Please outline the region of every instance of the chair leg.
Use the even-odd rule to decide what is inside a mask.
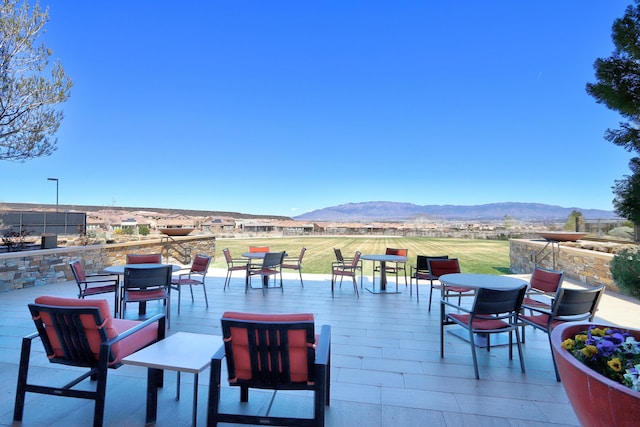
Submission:
[[[207,425],[215,427],[218,424],[217,419],[217,415],[219,410],[220,396],[221,370],[221,360],[215,358],[212,362],[210,370],[210,381],[208,405],[207,418]]]
[[[520,364],[522,373],[525,373],[526,370],[523,356],[521,343],[518,330],[516,326],[515,331],[516,337],[516,341],[519,357]]]
[[[357,296],[359,299],[359,293],[357,285],[356,273],[354,271],[352,277],[352,278],[354,286],[354,289]]]
[[[178,294],[178,314],[180,314],[181,302],[181,285],[179,282],[177,286]]]
[[[469,333],[470,343],[472,351],[472,355],[474,367],[475,375],[476,379],[480,379],[479,374],[477,358],[475,345],[474,334],[472,330],[473,329],[469,329]],[[489,341],[487,341],[487,345],[489,346]]]
[[[549,347],[551,351],[553,366],[554,364],[554,369],[556,376],[556,378],[557,382],[561,382],[561,379],[558,370],[554,354],[553,353],[551,339],[551,334],[549,333],[547,333],[549,340]]]
[[[301,283],[301,287],[304,287],[303,280],[302,276],[301,269],[297,270],[299,271],[299,274]]]
[[[23,338],[22,345],[18,377],[13,420],[16,421],[21,421],[23,417],[27,382],[31,347],[31,339],[27,338]]]
[[[207,296],[206,285],[204,281],[202,282],[202,286],[205,298],[205,303],[207,308],[209,307],[208,304],[208,300]]]

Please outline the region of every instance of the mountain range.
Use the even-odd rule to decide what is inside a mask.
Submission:
[[[500,220],[506,217],[524,221],[565,221],[573,211],[580,211],[585,219],[618,219],[617,215],[612,211],[593,209],[586,209],[575,207],[565,207],[536,203],[521,203],[511,202],[476,205],[419,205],[408,203],[379,201],[375,202],[349,203],[316,210],[294,217],[295,220],[306,221],[327,221],[340,222],[363,221],[404,221],[425,218],[448,220]]]

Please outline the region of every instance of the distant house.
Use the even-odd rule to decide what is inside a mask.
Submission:
[[[203,231],[206,231],[214,233],[227,232],[233,232],[236,228],[236,224],[233,218],[220,217],[218,218],[208,218],[203,221],[202,226]]]
[[[306,223],[298,221],[279,221],[276,225],[279,230],[282,231],[283,235],[300,235],[311,234],[319,230],[319,226],[313,223]]]

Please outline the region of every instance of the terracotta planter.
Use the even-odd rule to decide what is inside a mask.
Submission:
[[[637,426],[640,419],[640,393],[607,378],[599,374],[579,361],[568,351],[561,347],[562,342],[567,338],[572,337],[588,328],[592,324],[576,322],[563,324],[557,327],[552,331],[551,338],[552,349],[563,385],[578,419],[583,426]],[[622,328],[612,325],[598,325],[600,327],[611,327],[628,331],[640,341],[640,331],[627,328]]]

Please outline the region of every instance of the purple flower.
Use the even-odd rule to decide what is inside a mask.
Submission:
[[[608,340],[602,340],[595,345],[598,349],[599,354],[600,354],[606,357],[610,356],[615,352],[617,347],[616,348],[615,344]]]

